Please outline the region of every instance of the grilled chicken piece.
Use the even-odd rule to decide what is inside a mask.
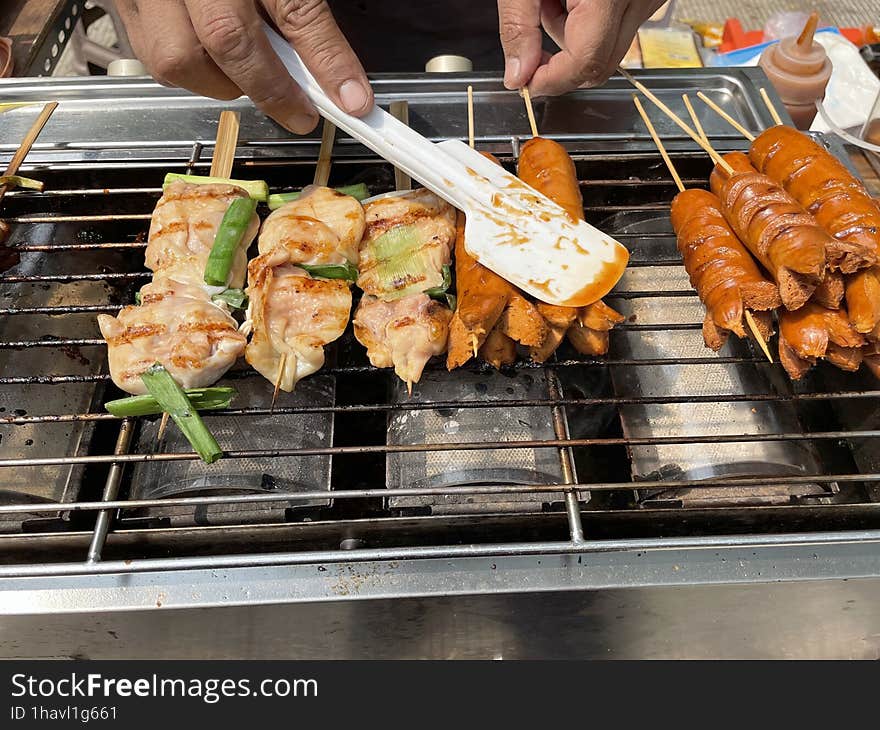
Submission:
[[[291,263],[322,265],[358,262],[358,246],[364,233],[365,223],[364,209],[356,199],[327,187],[311,186],[305,189],[301,197],[284,205],[275,211],[264,221],[258,244],[260,255],[280,247],[289,251]]]
[[[420,189],[408,193],[381,198],[365,205],[366,231],[360,246],[358,286],[366,293],[387,301],[419,293],[441,285],[443,281],[442,267],[449,265],[455,236],[456,210],[428,190]]]
[[[371,363],[376,367],[384,368],[393,366],[396,374],[409,385],[419,381],[425,365],[431,357],[446,352],[449,324],[452,314],[449,308],[422,293],[385,303],[372,295],[364,295],[356,311],[353,321],[354,333],[359,342],[365,346]]]
[[[145,252],[145,263],[154,275],[201,287],[214,294],[219,289],[205,284],[203,278],[208,257],[213,246],[216,233],[226,211],[233,200],[247,197],[247,192],[235,186],[222,184],[197,185],[178,181],[168,185],[154,210],[149,231],[149,242]],[[244,286],[247,262],[247,250],[259,230],[259,217],[254,213],[249,227],[235,256],[227,284],[229,288],[240,288]]]
[[[137,396],[147,392],[140,375],[155,363],[160,362],[183,388],[208,387],[222,376],[245,350],[245,337],[239,333],[237,323],[222,307],[212,303],[199,285],[189,285],[161,277],[141,289],[141,305],[125,307],[118,316],[98,315],[98,325],[107,343],[111,378],[118,387]]]
[[[352,302],[348,281],[332,279],[315,279],[291,262],[291,249],[280,247],[251,261],[249,265],[249,285],[247,290],[250,300],[247,319],[253,335],[245,351],[246,360],[267,379],[282,390],[291,392],[299,380],[319,370],[325,362],[324,346],[342,335],[348,323]]]

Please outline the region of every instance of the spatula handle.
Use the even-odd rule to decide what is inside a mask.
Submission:
[[[265,23],[266,33],[274,49],[291,75],[307,95],[323,117],[328,119],[379,155],[393,164],[456,207],[465,210],[473,209],[472,181],[461,164],[447,155],[442,149],[402,123],[376,105],[364,116],[356,117],[344,112],[327,96],[290,44]]]

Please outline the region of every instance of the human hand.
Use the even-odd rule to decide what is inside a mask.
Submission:
[[[505,87],[513,89],[528,85],[533,96],[558,95],[579,87],[599,85],[610,77],[628,49],[640,25],[660,7],[665,0],[568,0],[567,4],[559,0],[498,0],[500,34],[505,56]],[[561,50],[553,55],[542,52],[542,27]]]
[[[305,134],[317,126],[318,115],[308,98],[290,76],[273,50],[262,28],[257,2],[295,49],[326,93],[344,110],[355,115],[366,113],[373,106],[373,93],[362,66],[338,27],[326,2],[321,0],[140,0],[117,0],[117,6],[137,55],[159,83],[182,87],[205,96],[227,100],[246,94],[265,113],[293,132]]]

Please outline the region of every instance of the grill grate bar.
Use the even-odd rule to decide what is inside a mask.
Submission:
[[[512,369],[545,369],[549,367],[622,366],[641,366],[745,363],[773,367],[765,358],[751,357],[695,357],[691,358],[607,359],[564,360],[552,364],[524,361],[513,364]],[[92,374],[88,375],[60,375],[6,376],[0,377],[0,385],[31,384],[52,384],[102,382],[111,380],[109,374]],[[344,366],[323,368],[321,373],[328,374],[360,373],[381,376],[387,375],[386,371],[369,366]],[[226,377],[233,379],[254,376],[256,371],[244,369],[228,373]],[[490,364],[481,363],[465,369],[471,372],[489,372],[494,370]],[[444,370],[441,365],[436,364],[425,368],[425,372]]]
[[[19,244],[12,247],[15,250],[22,252],[49,252],[53,253],[67,251],[103,250],[108,249],[137,249],[146,248],[147,244],[144,242],[112,242],[110,243],[55,244],[42,245],[30,244]]]
[[[138,280],[151,276],[151,272],[106,272],[102,273],[68,274],[34,275],[0,275],[0,284],[20,283],[61,282],[66,283],[84,281]]]
[[[232,450],[223,452],[226,459],[272,458],[307,456],[350,455],[371,455],[375,454],[441,452],[461,450],[474,451],[498,449],[584,447],[637,446],[680,444],[792,442],[837,440],[852,440],[880,438],[880,430],[855,430],[849,431],[768,433],[764,434],[736,434],[692,436],[680,435],[665,437],[625,437],[496,441],[402,445],[373,445],[306,448]],[[100,464],[178,461],[192,461],[200,458],[193,452],[175,452],[171,453],[83,455],[85,456],[0,459],[0,468],[17,468],[29,466],[49,466],[83,464]]]
[[[781,402],[880,399],[880,391],[843,391],[799,394],[720,394],[675,396],[614,397],[541,399],[521,399],[498,401],[426,401],[411,403],[348,404],[344,405],[258,408],[222,409],[203,412],[203,417],[211,417],[314,414],[321,413],[358,413],[412,411],[455,408],[464,409],[483,409],[537,407],[557,405],[575,407],[614,405],[650,405],[684,403],[761,402]],[[0,425],[18,425],[42,423],[61,423],[83,421],[121,420],[108,413],[94,413],[27,416],[0,416]]]
[[[394,403],[354,404],[326,406],[304,406],[292,407],[221,409],[202,412],[205,418],[234,416],[289,415],[327,413],[357,413],[414,411],[455,408],[464,409],[483,409],[537,407],[556,405],[574,407],[617,405],[650,405],[684,403],[761,402],[784,402],[871,399],[880,399],[880,391],[838,391],[817,393],[791,394],[711,394],[705,395],[622,397],[522,399],[498,401],[429,401]],[[41,423],[60,423],[82,421],[121,420],[108,413],[95,413],[0,417],[0,425],[17,425]]]
[[[558,493],[567,489],[576,492],[614,492],[641,489],[695,488],[726,489],[733,487],[759,487],[768,484],[768,477],[743,477],[700,480],[677,480],[673,482],[660,480],[559,484],[487,484],[460,486],[375,489],[355,489],[333,490],[333,499],[360,499],[402,496],[485,495],[538,494]],[[73,512],[91,512],[105,510],[135,510],[160,506],[193,506],[266,503],[327,498],[327,491],[301,491],[245,494],[239,494],[130,500],[106,500],[91,502],[48,503],[21,505],[0,505],[0,514],[13,514],[19,512],[49,513],[62,511]],[[879,473],[822,475],[816,474],[772,477],[773,484],[794,485],[819,483],[880,482]]]
[[[41,347],[99,346],[106,346],[106,341],[101,338],[80,338],[76,339],[48,338],[47,339],[29,340],[0,341],[0,349],[21,349]],[[621,331],[685,331],[700,330],[703,326],[699,323],[675,323],[637,324],[625,323],[614,328]]]

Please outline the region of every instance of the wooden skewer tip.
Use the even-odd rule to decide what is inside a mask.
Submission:
[[[281,354],[278,371],[276,378],[272,400],[270,408],[270,412],[273,411],[280,391],[282,381],[286,367],[288,354],[286,352]]]
[[[535,118],[533,106],[529,90],[527,86],[523,86],[520,91],[520,93],[524,100],[531,131],[533,137],[538,137],[539,135]]]
[[[745,309],[745,319],[753,335],[770,363],[774,362],[767,343],[762,335],[752,314],[748,309]]]
[[[783,126],[783,122],[775,106],[771,100],[765,88],[763,86],[758,90],[761,96],[776,125]]]

